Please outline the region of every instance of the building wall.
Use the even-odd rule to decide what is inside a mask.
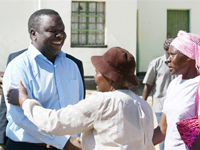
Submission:
[[[4,13],[0,13],[0,34],[0,71],[5,71],[5,67],[7,58],[9,53],[17,51],[28,47],[30,42],[27,26],[28,19],[31,14],[39,8],[50,8],[56,10],[61,16],[65,25],[65,29],[67,36],[67,38],[63,47],[63,51],[72,55],[83,61],[84,70],[85,76],[93,76],[95,72],[94,68],[91,63],[90,59],[92,55],[101,55],[105,52],[110,48],[114,46],[119,46],[124,48],[128,50],[136,57],[136,14],[137,0],[105,0],[106,4],[106,31],[105,35],[107,48],[70,48],[71,18],[71,0],[9,0],[0,0],[0,10]]]
[[[28,32],[27,22],[29,17],[33,11],[37,10],[37,3],[35,3],[35,0],[28,0],[30,1],[24,0],[0,0],[0,71],[4,71],[5,69],[7,59],[8,55],[12,52],[18,51],[28,47],[30,40]]]
[[[163,42],[166,40],[167,36],[167,9],[171,9],[190,10],[190,32],[200,34],[200,22],[199,18],[200,10],[198,6],[200,6],[200,1],[198,0],[188,0],[184,1],[178,0],[138,0],[138,48],[138,72],[146,72],[149,62],[155,58],[164,54],[163,46]]]

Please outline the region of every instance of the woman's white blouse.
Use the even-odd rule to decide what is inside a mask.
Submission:
[[[112,92],[97,92],[93,94],[87,98],[74,105],[70,105],[57,111],[43,108],[39,102],[35,100],[27,100],[23,103],[23,107],[24,113],[36,126],[44,132],[58,135],[73,134],[82,133],[82,149],[85,150],[155,150],[152,141],[153,132],[154,128],[153,121],[153,115],[152,110],[148,103],[132,92],[128,90],[117,90]]]
[[[181,138],[176,125],[177,122],[187,118],[190,118],[195,116],[195,99],[197,90],[197,86],[200,81],[200,76],[190,79],[185,80],[180,76],[179,76],[171,82],[168,88],[166,97],[163,108],[163,113],[165,113],[167,122],[167,130],[165,140],[165,149],[168,150],[189,150]]]

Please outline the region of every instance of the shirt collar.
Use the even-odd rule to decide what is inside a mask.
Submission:
[[[39,57],[45,59],[47,58],[34,46],[31,42],[28,49],[28,52],[33,59],[37,58],[35,57]],[[60,58],[65,57],[65,53],[61,50],[57,56],[56,59],[62,59]]]

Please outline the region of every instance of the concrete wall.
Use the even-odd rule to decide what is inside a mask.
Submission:
[[[27,22],[30,15],[39,8],[50,8],[58,11],[62,18],[66,28],[67,38],[63,47],[63,51],[73,55],[83,61],[85,76],[93,76],[95,72],[94,68],[91,63],[90,59],[92,55],[101,55],[105,52],[110,48],[114,46],[120,46],[128,50],[136,57],[136,20],[137,0],[105,0],[106,4],[106,31],[105,35],[106,39],[105,42],[108,47],[106,48],[70,48],[71,18],[71,0],[0,0],[1,5],[0,6],[0,44],[0,71],[4,71],[6,63],[7,57],[9,53],[17,51],[29,47],[30,40],[27,29]]]
[[[13,52],[23,49],[28,47],[30,40],[28,33],[28,29],[27,25],[28,19],[32,12],[36,10],[37,10],[37,3],[35,3],[35,0],[28,0],[30,1],[24,0],[0,0],[0,71],[4,71],[5,69],[7,58],[10,53]]]
[[[149,62],[155,58],[164,54],[163,45],[163,43],[167,37],[167,9],[171,9],[190,10],[190,32],[194,32],[195,33],[200,34],[200,22],[199,17],[200,11],[199,7],[200,5],[200,1],[198,0],[145,0],[138,0],[138,58],[139,66],[138,71],[141,72],[146,72]]]

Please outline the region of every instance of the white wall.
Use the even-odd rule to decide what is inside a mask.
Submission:
[[[167,37],[166,32],[167,34],[167,9],[185,9],[190,10],[190,32],[200,34],[200,22],[199,17],[200,11],[199,7],[200,5],[200,1],[198,0],[145,0],[138,0],[138,33],[139,56],[138,58],[139,62],[139,66],[138,71],[141,72],[146,72],[149,62],[155,58],[164,54],[163,46],[163,42],[165,41]]]
[[[28,18],[33,12],[37,10],[38,6],[38,1],[40,1],[40,8],[50,8],[56,10],[60,14],[62,18],[66,28],[67,38],[62,50],[74,56],[83,61],[84,70],[85,76],[93,76],[95,72],[94,68],[91,63],[90,59],[92,55],[101,55],[105,52],[110,48],[114,46],[120,46],[128,50],[136,57],[136,10],[137,4],[136,0],[105,0],[106,4],[106,41],[105,41],[108,46],[107,48],[70,48],[71,18],[71,0],[9,0],[0,0],[0,23],[0,59],[0,71],[4,71],[6,63],[7,57],[9,53],[17,51],[28,47],[30,42],[27,26]]]
[[[200,6],[200,0],[128,0],[104,0],[106,3],[106,40],[107,48],[70,48],[71,18],[71,0],[0,0],[0,71],[4,71],[8,55],[13,52],[29,47],[30,40],[27,29],[27,24],[29,16],[38,9],[38,1],[41,2],[40,8],[49,8],[57,10],[61,16],[66,27],[67,38],[63,47],[64,51],[75,56],[83,61],[85,76],[94,76],[94,69],[90,61],[90,57],[93,55],[101,55],[111,47],[116,46],[120,46],[128,50],[136,57],[136,24],[138,29],[138,56],[137,61],[139,65],[138,72],[145,72],[150,61],[164,53],[163,47],[163,43],[166,38],[167,26],[167,9],[190,9],[190,31],[195,33],[200,34],[200,22],[199,18],[200,10],[198,6]],[[138,24],[136,21],[136,10],[138,7]]]
[[[69,48],[68,52],[76,56],[82,60],[84,65],[85,71],[85,75],[88,76],[93,76],[95,72],[94,68],[91,63],[90,59],[92,55],[101,55],[105,52],[110,48],[114,46],[119,46],[124,48],[131,52],[135,57],[136,55],[136,9],[137,5],[136,1],[132,0],[107,0],[106,3],[106,36],[106,41],[105,41],[108,46],[107,48]]]
[[[30,1],[24,0],[0,0],[0,71],[4,71],[5,69],[6,64],[8,55],[12,52],[18,51],[28,47],[30,40],[28,33],[28,29],[27,24],[29,16],[31,15],[33,11],[37,9],[37,4],[35,4],[35,0],[28,0]]]

